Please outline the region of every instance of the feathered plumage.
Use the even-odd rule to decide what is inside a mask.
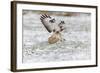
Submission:
[[[60,32],[64,30],[64,28],[63,24],[65,24],[64,20],[63,22],[62,20],[58,25],[56,19],[46,14],[42,14],[44,15],[41,15],[40,19],[43,25],[44,25],[48,32],[53,32],[51,31],[56,32]]]
[[[44,15],[41,15],[40,19],[43,25],[44,25],[48,32],[51,32],[49,33],[53,32],[53,34],[48,38],[48,42],[51,44],[58,42],[60,40],[62,40],[61,31],[65,30],[64,29],[63,23],[64,24],[66,23],[64,21],[60,21],[60,23],[57,23],[56,19],[46,14],[42,14]]]

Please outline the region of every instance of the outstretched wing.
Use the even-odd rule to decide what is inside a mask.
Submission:
[[[40,19],[43,25],[44,25],[48,32],[52,32],[53,31],[53,27],[51,26],[55,23],[55,19],[50,17],[49,15],[44,14],[40,16]]]
[[[48,16],[50,15],[44,14],[40,16],[40,19],[43,25],[44,25],[48,32],[53,32],[51,31],[56,32],[60,32],[64,30],[64,28],[63,24],[66,24],[64,23],[66,22],[62,21],[59,23],[56,22],[55,18]]]

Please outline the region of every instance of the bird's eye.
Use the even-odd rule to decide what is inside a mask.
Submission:
[[[55,21],[55,19],[53,19],[49,20],[50,23],[54,23]]]

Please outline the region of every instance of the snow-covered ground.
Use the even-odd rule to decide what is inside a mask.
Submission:
[[[23,13],[23,63],[41,62],[62,61],[82,60],[86,60],[91,59],[91,14],[87,13],[80,13],[76,15],[67,16],[55,15],[55,11],[54,13],[53,11],[51,16],[55,17],[58,21],[59,23],[59,20],[64,20],[65,22],[65,26],[66,28],[63,33],[63,38],[64,36],[65,41],[59,43],[51,44],[50,44],[46,41],[48,41],[48,36],[49,38],[50,34],[44,27],[40,20],[41,13],[36,11],[30,11],[24,10]]]

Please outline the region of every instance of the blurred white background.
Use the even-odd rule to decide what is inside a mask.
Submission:
[[[10,30],[10,22],[11,24],[10,20],[11,16],[10,18],[10,7],[11,9],[10,5],[10,1],[13,1],[11,0],[0,0],[0,73],[14,73],[10,71],[10,33],[11,35]],[[85,68],[69,69],[65,69],[55,70],[39,71],[34,71],[34,73],[88,73],[86,72],[95,73],[99,73],[100,71],[100,66],[98,67]],[[99,8],[100,6],[100,1],[98,0],[28,0],[31,1],[44,2],[59,3],[74,4],[90,5],[98,5]],[[98,24],[98,28],[100,28],[100,24],[99,26],[100,21]],[[26,73],[33,73],[33,71],[29,72],[25,72]],[[100,34],[98,34],[98,36],[99,38],[100,36]],[[100,41],[100,39],[98,38],[98,41]],[[99,60],[100,61],[100,57],[98,58]],[[97,13],[100,13],[100,9],[99,12]],[[100,31],[100,29],[97,30]],[[100,52],[100,50],[97,51]],[[98,17],[100,16],[99,14]],[[23,73],[24,73],[24,72],[20,72]],[[100,62],[98,63],[100,64]],[[98,19],[99,21],[99,18]],[[98,48],[99,50],[99,47]],[[100,53],[99,54],[100,56]]]

